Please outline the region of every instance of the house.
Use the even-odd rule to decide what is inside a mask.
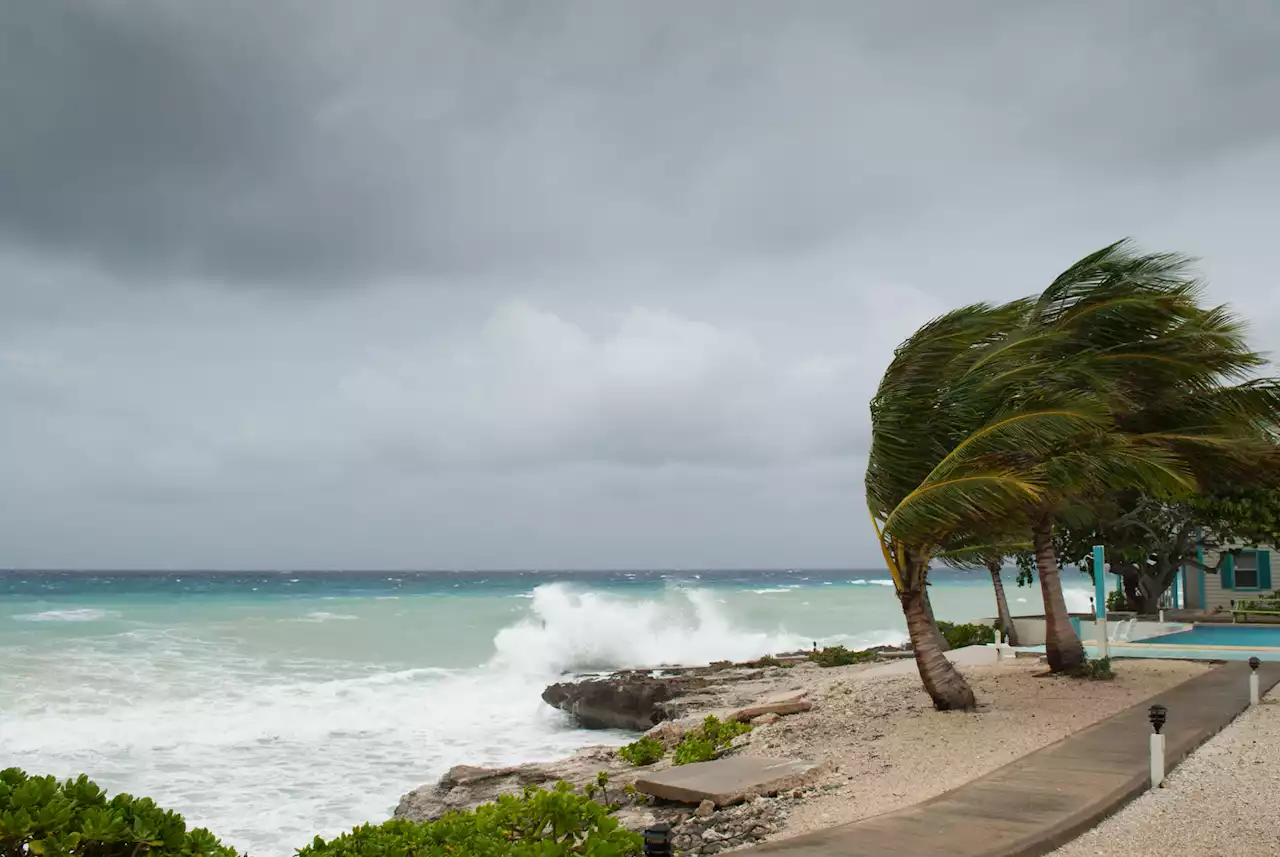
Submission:
[[[1182,590],[1182,606],[1211,612],[1220,607],[1230,611],[1233,601],[1272,593],[1277,588],[1272,579],[1272,546],[1259,546],[1245,549],[1224,558],[1217,573],[1208,572],[1192,563],[1184,566],[1175,587]],[[1213,564],[1217,557],[1208,557],[1208,563]],[[1200,556],[1202,562],[1206,560],[1202,549]]]

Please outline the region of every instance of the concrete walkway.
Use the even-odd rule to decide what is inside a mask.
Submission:
[[[750,853],[811,857],[1037,857],[1053,851],[1118,810],[1148,789],[1148,707],[1158,701],[1168,707],[1167,768],[1171,768],[1233,720],[1248,704],[1248,666],[1228,663],[936,798],[900,810],[753,849]],[[1280,682],[1280,664],[1266,664],[1259,670],[1263,693]]]

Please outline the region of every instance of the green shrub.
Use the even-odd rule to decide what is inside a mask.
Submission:
[[[755,661],[747,662],[747,666],[756,668],[771,667],[788,667],[792,664],[785,664],[780,660],[772,655],[766,655]]]
[[[995,630],[992,626],[969,624],[957,624],[939,621],[937,625],[939,630],[943,635],[948,645],[952,649],[962,648],[967,646],[994,643],[995,637]]]
[[[0,771],[0,857],[70,857],[75,854],[90,857],[134,857],[138,855],[180,855],[184,857],[235,857],[236,853],[203,828],[188,830],[181,815],[158,808],[152,800],[121,793],[108,800],[105,792],[84,775],[61,783],[52,776],[32,777],[16,767]]]
[[[617,857],[633,857],[642,853],[642,836],[620,827],[607,808],[583,795],[576,794],[562,782],[550,791],[528,787],[521,796],[505,795],[472,811],[451,813],[430,824],[395,819],[378,825],[366,824],[328,842],[318,838],[297,853],[298,857],[392,857],[399,854],[415,857]]]
[[[1097,681],[1107,681],[1115,679],[1116,675],[1112,668],[1111,660],[1108,656],[1100,659],[1090,659],[1069,673],[1074,677]]]
[[[735,721],[721,721],[713,715],[708,715],[700,727],[687,733],[675,750],[673,757],[674,764],[681,765],[712,760],[718,750],[729,745],[735,737],[750,731],[752,727],[748,724]]]
[[[1107,594],[1105,605],[1108,611],[1126,611],[1128,608],[1128,600],[1123,592],[1114,590]]]
[[[809,660],[824,668],[850,665],[878,660],[880,656],[878,652],[871,650],[850,651],[846,647],[838,645],[823,648],[819,651],[810,652],[808,656]]]
[[[662,759],[665,754],[665,748],[660,741],[650,738],[642,738],[620,748],[617,752],[618,756],[632,765],[637,767],[651,765]]]

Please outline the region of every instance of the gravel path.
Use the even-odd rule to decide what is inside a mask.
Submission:
[[[1271,857],[1280,853],[1280,693],[1273,690],[1260,706],[1248,711],[1192,755],[1166,778],[1163,788],[1143,796],[1110,819],[1056,852],[1051,857],[1226,857]]]

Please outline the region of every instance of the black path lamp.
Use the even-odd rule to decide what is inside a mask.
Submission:
[[[1160,734],[1163,727],[1167,721],[1167,707],[1161,704],[1153,704],[1149,710],[1149,719],[1154,730],[1155,734]]]
[[[643,832],[644,848],[644,857],[672,857],[673,853],[672,836],[672,828],[670,824],[663,822],[648,828]]]
[[[1165,737],[1161,732],[1167,721],[1167,707],[1161,704],[1154,704],[1149,707],[1149,720],[1154,730],[1150,737],[1150,782],[1152,790],[1159,787],[1163,781],[1165,770]]]
[[[1250,705],[1257,705],[1260,700],[1260,690],[1258,670],[1261,664],[1260,660],[1257,656],[1253,656],[1248,659],[1248,664],[1251,670],[1249,681]]]

